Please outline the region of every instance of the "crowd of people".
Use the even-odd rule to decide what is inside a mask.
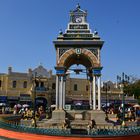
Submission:
[[[16,115],[19,114],[23,120],[30,120],[34,119],[40,121],[43,119],[47,118],[51,118],[50,115],[52,111],[51,109],[46,111],[42,105],[38,106],[37,105],[35,110],[33,110],[29,105],[23,106],[18,104],[13,107],[15,108],[11,108],[7,106],[3,106],[1,109],[1,113],[3,114],[7,114],[12,112],[12,113]],[[107,106],[103,106],[102,108],[105,112],[107,114],[115,114],[116,116],[117,122],[118,124],[122,122],[124,120],[130,122],[137,121],[139,117],[140,120],[140,106],[138,105],[136,106],[128,104],[125,104],[123,108],[123,104],[118,104],[120,105],[114,104],[110,104]],[[89,124],[89,127],[93,127],[92,125],[94,124],[95,126],[95,121],[93,124],[93,122]],[[69,123],[65,123],[63,124],[67,124]]]
[[[34,110],[30,107],[28,106],[24,107],[20,106],[22,107],[18,106],[15,106],[14,109],[13,114],[16,114],[14,115],[19,114],[20,114],[22,119],[25,120],[30,120],[34,118],[37,120],[41,120],[45,118],[46,116],[45,110],[44,110],[43,106],[39,106],[35,109],[37,110]]]
[[[136,107],[130,104],[125,104],[123,108],[123,104],[117,105],[113,104],[111,104],[108,106],[103,107],[103,109],[106,113],[107,114],[116,114],[117,121],[120,122],[124,119],[126,119],[124,120],[129,122],[133,121],[135,121],[137,120],[135,119],[140,117],[140,106],[138,106]]]

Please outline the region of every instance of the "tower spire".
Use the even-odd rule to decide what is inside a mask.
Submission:
[[[76,6],[76,9],[80,9],[81,8],[79,2]]]

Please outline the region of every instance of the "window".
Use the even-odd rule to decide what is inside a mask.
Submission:
[[[12,87],[15,88],[16,88],[16,86],[17,82],[15,81],[13,81],[13,83]]]
[[[55,83],[52,83],[52,89],[55,89],[56,85]]]
[[[88,85],[86,85],[86,91],[90,90],[89,89]]]
[[[35,81],[35,87],[39,87],[39,82],[37,81]]]
[[[2,85],[2,81],[0,79],[0,88]]]
[[[24,81],[23,86],[23,88],[27,88],[27,81]]]
[[[41,82],[40,85],[40,87],[44,87],[44,82]]]
[[[74,91],[77,91],[77,84],[74,84]]]

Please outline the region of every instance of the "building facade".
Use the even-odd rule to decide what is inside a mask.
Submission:
[[[8,73],[1,73],[0,76],[0,103],[4,103],[8,104],[13,107],[16,104],[30,104],[30,106],[33,102],[35,98],[36,100],[36,104],[38,105],[43,104],[43,105],[48,107],[53,104],[55,104],[55,100],[56,80],[56,76],[52,74],[52,72],[50,69],[49,71],[42,66],[40,64],[38,67],[32,70],[33,69],[28,69],[28,73],[14,72],[10,66],[8,69]],[[82,79],[70,78],[68,75],[66,85],[66,103],[70,104],[74,101],[77,100],[81,101],[86,100],[88,101],[89,89],[88,81],[86,79]]]
[[[12,107],[16,104],[28,104],[32,105],[34,101],[35,98],[36,100],[36,105],[42,105],[45,107],[49,107],[54,104],[55,104],[55,100],[56,96],[55,97],[56,91],[56,75],[53,75],[51,70],[48,70],[41,65],[38,66],[38,67],[32,70],[33,69],[28,69],[28,72],[23,73],[21,72],[14,72],[10,66],[8,69],[8,73],[0,73],[0,103],[5,103],[11,106]],[[89,107],[90,97],[90,84],[89,80],[85,79],[77,78],[70,78],[70,76],[67,76],[66,85],[66,104],[77,105],[84,105]],[[109,81],[108,84],[110,88],[109,88],[107,92],[107,97],[106,95],[106,91],[103,87],[103,84],[101,87],[101,97],[102,103],[106,103],[106,97],[108,102],[113,102],[116,100],[122,100],[122,93],[121,89],[118,89],[115,83]]]
[[[40,103],[44,104],[51,104],[50,98],[51,98],[50,88],[48,83],[48,79],[50,79],[49,82],[51,82],[52,75],[52,71],[48,71],[40,65],[35,69],[33,70],[29,69],[27,73],[15,72],[11,69],[13,68],[11,67],[8,68],[8,73],[6,74],[0,74],[0,102],[8,104],[12,107],[16,104],[29,104],[31,105],[33,101],[33,98],[36,98],[36,104]],[[34,78],[39,77],[39,79],[36,79],[35,84],[34,82]],[[37,74],[36,77],[35,77],[35,73]]]

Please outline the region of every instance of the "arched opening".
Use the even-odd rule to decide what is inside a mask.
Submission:
[[[93,62],[89,56],[84,54],[84,53],[78,55],[75,53],[70,55],[65,59],[64,66],[66,69],[66,75],[70,78],[74,78],[73,82],[66,81],[69,83],[69,88],[70,86],[68,93],[69,94],[71,95],[71,109],[78,110],[88,110],[90,109],[90,105],[92,101],[91,96],[91,88],[92,88],[89,81],[92,76],[92,72]],[[67,99],[65,103],[67,104]],[[76,80],[77,79],[79,80]]]
[[[71,99],[68,98],[68,102],[66,98],[66,100],[65,104],[69,104],[69,100],[71,100],[71,109],[74,110],[89,110],[90,108],[90,87],[88,71],[87,71],[86,67],[80,64],[79,65],[75,64],[70,66],[66,73],[67,73],[66,87],[67,85],[66,89],[68,89],[66,97],[69,97],[71,94]]]
[[[75,49],[71,49],[67,51],[59,58],[59,60],[57,66],[60,67],[65,67],[67,68],[74,64],[81,64],[88,68],[99,67],[100,65],[100,61],[92,52],[87,49],[82,49],[80,53],[81,54],[77,54]]]
[[[42,97],[37,97],[35,100],[35,104],[36,108],[40,108],[38,107],[42,106],[45,112],[47,105],[47,99]]]
[[[65,66],[67,70],[70,66],[71,66],[75,64],[78,65],[82,65],[86,67],[87,69],[93,67],[93,63],[92,65],[90,58],[86,56],[83,54],[79,55],[75,54],[73,54],[68,57],[66,59],[64,63],[64,68]]]

